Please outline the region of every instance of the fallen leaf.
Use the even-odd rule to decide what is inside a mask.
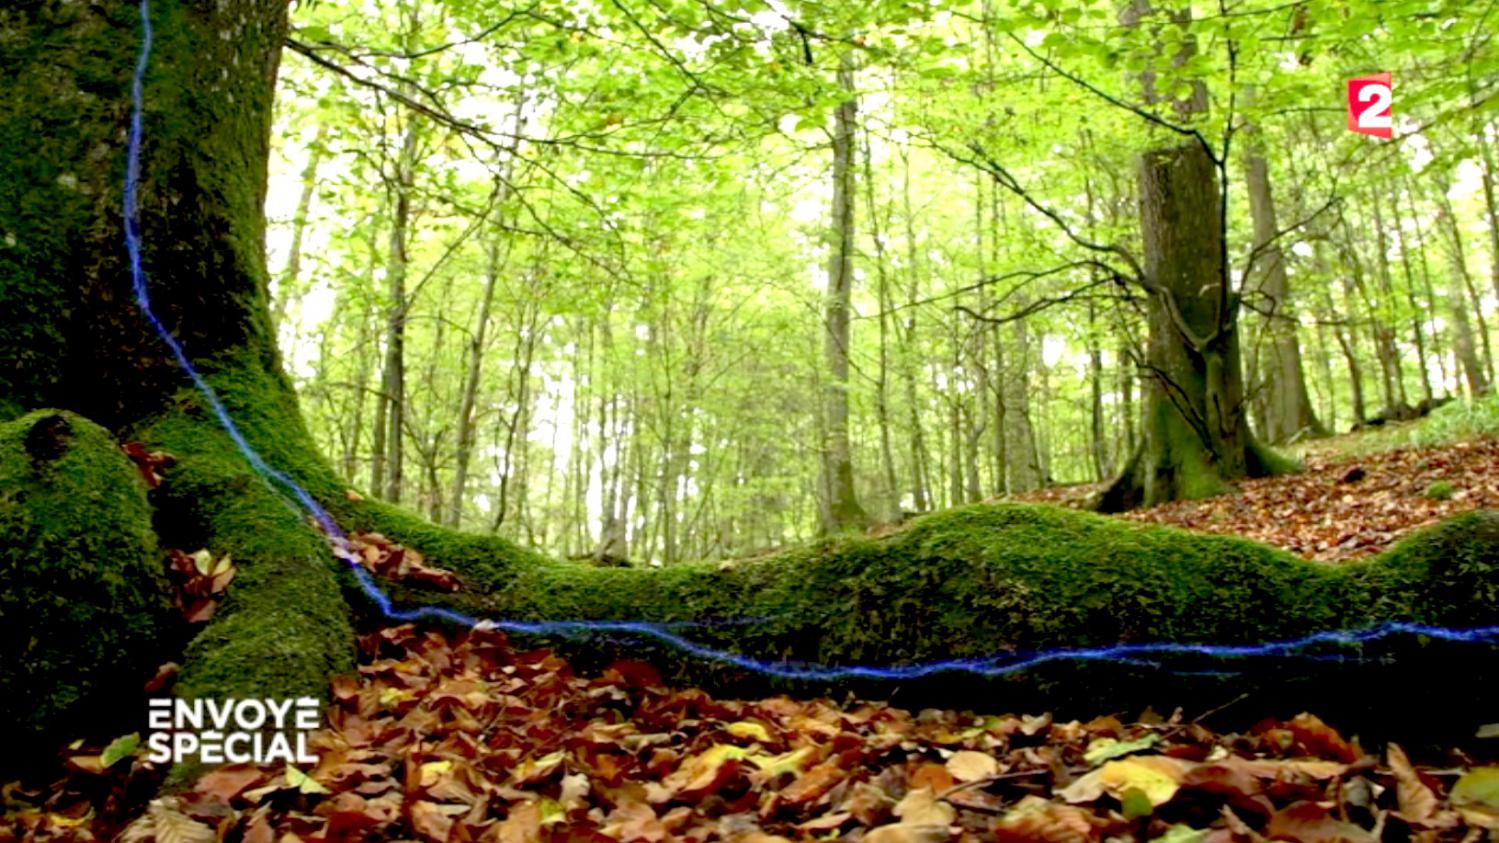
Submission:
[[[947,761],[945,767],[955,781],[966,783],[991,778],[1000,772],[999,762],[990,754],[969,750],[955,752]]]

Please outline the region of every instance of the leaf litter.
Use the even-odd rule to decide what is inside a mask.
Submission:
[[[1499,828],[1499,769],[1449,757],[1445,768],[1416,765],[1393,743],[1377,758],[1312,714],[1261,723],[1244,733],[1219,734],[1181,716],[1058,722],[1049,716],[976,715],[935,708],[914,713],[879,702],[789,699],[719,700],[698,689],[672,689],[645,663],[620,661],[595,676],[581,676],[548,650],[517,650],[500,632],[476,630],[455,635],[405,624],[362,636],[359,672],[332,680],[325,727],[311,736],[315,767],[222,765],[177,794],[150,799],[164,775],[127,737],[101,747],[71,746],[67,775],[45,787],[4,784],[0,840],[276,843],[359,841],[478,843],[733,841],[740,843],[823,840],[905,843],[909,841],[1103,841],[1109,839],[1371,841],[1386,835],[1425,841],[1470,839]]]
[[[1307,455],[1303,472],[1236,482],[1229,494],[1197,500],[1172,502],[1119,515],[1129,520],[1254,539],[1318,561],[1344,561],[1377,554],[1407,534],[1452,516],[1477,509],[1499,509],[1499,439],[1490,438],[1423,448],[1408,448],[1350,457],[1328,451]],[[1095,485],[1053,487],[1016,497],[1024,500],[1080,506],[1102,487]],[[1432,490],[1445,484],[1451,491],[1435,496]]]

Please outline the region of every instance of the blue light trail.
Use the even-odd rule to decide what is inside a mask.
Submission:
[[[1046,650],[888,666],[838,665],[767,661],[693,641],[672,630],[694,625],[708,626],[756,622],[749,620],[692,623],[615,620],[526,621],[481,619],[444,607],[399,608],[359,562],[337,520],[291,477],[266,463],[245,438],[213,388],[193,366],[182,345],[153,311],[142,256],[142,235],[138,209],[144,117],[144,84],[154,38],[148,0],[140,0],[141,44],[131,86],[133,108],[129,126],[124,201],[124,232],[134,293],[142,313],[211,408],[216,419],[255,472],[283,499],[288,493],[324,532],[335,556],[349,564],[358,587],[388,619],[405,622],[436,620],[476,629],[497,629],[512,633],[567,638],[625,635],[662,644],[696,658],[780,678],[815,681],[860,680],[906,680],[944,673],[967,673],[993,678],[1060,662],[1094,662],[1157,667],[1165,657],[1193,657],[1220,660],[1283,658],[1338,660],[1342,656],[1305,652],[1321,645],[1354,646],[1396,636],[1423,636],[1440,641],[1499,644],[1499,626],[1459,629],[1405,622],[1387,622],[1360,629],[1316,632],[1299,638],[1258,644],[1231,645],[1169,642],[1125,643],[1094,647]]]

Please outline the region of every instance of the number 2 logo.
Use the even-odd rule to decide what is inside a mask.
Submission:
[[[1388,139],[1393,137],[1392,120],[1392,74],[1387,72],[1369,76],[1350,79],[1347,84],[1348,129],[1355,132]]]

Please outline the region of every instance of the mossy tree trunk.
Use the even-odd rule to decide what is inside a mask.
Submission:
[[[1141,368],[1146,387],[1142,443],[1100,502],[1102,511],[1119,511],[1176,499],[1202,497],[1223,491],[1228,480],[1265,473],[1269,469],[1249,430],[1236,316],[1239,305],[1235,294],[1226,288],[1228,277],[1224,261],[1221,201],[1215,166],[1202,144],[1191,141],[1145,154],[1139,162],[1140,212],[1144,246],[1144,272],[1153,292],[1149,299],[1149,342]]]
[[[1116,512],[1178,499],[1203,497],[1223,492],[1231,480],[1267,474],[1290,466],[1257,444],[1250,431],[1239,339],[1240,296],[1232,287],[1227,258],[1222,162],[1202,134],[1191,129],[1193,119],[1207,109],[1207,91],[1200,81],[1190,82],[1184,95],[1172,101],[1156,92],[1156,72],[1148,68],[1140,77],[1146,102],[1174,108],[1178,142],[1146,152],[1138,161],[1138,200],[1143,249],[1140,284],[1148,291],[1148,344],[1143,360],[1136,361],[1146,388],[1140,444],[1118,477],[1097,501],[1099,511]],[[1130,0],[1121,15],[1125,25],[1178,28],[1180,47],[1170,61],[1180,69],[1196,51],[1194,40],[1184,31],[1192,13],[1187,5],[1156,10],[1148,0]]]
[[[127,439],[141,439],[180,457],[170,486],[151,495],[161,545],[231,554],[241,568],[229,600],[189,646],[182,693],[322,693],[328,673],[352,662],[351,625],[325,546],[283,499],[247,466],[139,309],[125,247],[123,202],[132,78],[142,40],[141,9],[133,0],[74,3],[46,0],[0,9],[0,200],[0,348],[0,418],[43,407],[75,411]],[[246,434],[288,473],[332,477],[311,445],[280,363],[270,326],[263,215],[275,79],[288,24],[286,0],[156,0],[150,10],[154,41],[144,82],[138,216],[152,309],[214,386],[231,413],[248,418]],[[24,479],[5,473],[0,485],[12,492]]]
[[[131,78],[141,34],[137,4],[126,0],[68,3],[52,0],[0,11],[0,63],[6,82],[0,89],[0,310],[9,316],[0,327],[0,395],[23,407],[68,407],[112,428],[131,423],[160,408],[184,377],[136,307],[123,239],[122,202]],[[274,82],[287,23],[285,0],[161,1],[154,5],[155,43],[146,83],[139,214],[155,312],[197,361],[228,356],[271,372],[280,370],[268,316],[263,211]]]

